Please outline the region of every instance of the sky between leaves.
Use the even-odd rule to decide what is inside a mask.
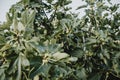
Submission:
[[[21,0],[1,0],[0,3],[0,23],[4,22],[6,19],[5,15],[6,17],[6,12],[8,12],[10,7],[12,7],[10,6],[14,4],[19,1]],[[76,13],[80,12],[80,16],[83,16],[84,14],[84,10],[83,9],[78,11],[75,11],[75,9],[79,6],[84,4],[85,3],[81,0],[72,0],[72,3],[68,6],[72,7],[72,10],[70,11],[74,12],[78,12]],[[120,0],[111,0],[111,1],[113,4],[120,3]],[[119,11],[120,11],[120,10],[119,9]]]

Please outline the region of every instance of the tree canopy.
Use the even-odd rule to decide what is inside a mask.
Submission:
[[[21,1],[12,6],[9,11],[6,15],[7,20],[4,24],[0,25],[0,80],[120,80],[120,13],[118,10],[120,4],[113,4],[108,0],[83,0],[87,4],[81,5],[76,9],[78,10],[84,8],[85,10],[85,15],[79,18],[77,14],[70,12],[71,8],[67,6],[73,1],[67,0],[21,0]]]

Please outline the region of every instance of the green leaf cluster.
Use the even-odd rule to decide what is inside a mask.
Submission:
[[[78,17],[78,15],[69,11],[71,8],[67,6],[72,2],[69,0],[57,0],[59,1],[53,0],[21,0],[21,1],[12,6],[9,11],[6,15],[7,21],[0,25],[0,80],[119,80],[120,78],[120,21],[120,13],[118,12],[119,4],[113,4],[108,0],[109,6],[102,0],[82,0],[87,3],[84,5],[80,5],[77,9],[85,8],[85,15],[81,18]]]

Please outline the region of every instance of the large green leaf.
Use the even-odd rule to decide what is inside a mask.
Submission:
[[[36,14],[35,10],[31,10],[29,16],[27,24],[31,24],[31,22],[33,24],[33,22],[35,18],[35,14]],[[31,26],[33,25],[31,25],[29,25]]]
[[[0,78],[1,80],[5,80],[5,75],[4,71],[6,71],[4,69],[0,69]]]
[[[18,72],[16,80],[20,80],[22,76],[22,53],[21,53],[18,58],[17,67],[18,71],[16,72]]]
[[[70,56],[66,53],[57,52],[53,54],[52,57],[57,60],[60,60],[68,57]]]
[[[37,70],[35,70],[31,73],[30,78],[34,78],[36,75],[40,75],[48,77],[50,75],[48,74],[51,67],[51,65],[49,64],[45,64],[41,65]]]
[[[30,63],[28,59],[27,59],[25,55],[22,55],[21,58],[21,65],[25,67],[28,66],[30,66]]]
[[[11,45],[7,43],[0,49],[1,52],[11,48]]]
[[[18,22],[18,31],[20,32],[25,31],[25,26],[20,22]]]
[[[87,76],[86,72],[84,68],[80,69],[82,70],[77,70],[76,72],[76,76],[79,77],[77,78],[83,80],[87,80]]]
[[[70,52],[70,55],[74,57],[81,58],[83,57],[84,53],[84,51],[83,50],[78,48],[79,49],[74,49],[74,50]]]

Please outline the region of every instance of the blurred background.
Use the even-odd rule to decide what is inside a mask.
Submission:
[[[0,23],[3,23],[6,19],[5,15],[6,17],[6,12],[8,12],[10,7],[12,7],[10,6],[14,4],[19,1],[21,0],[1,0],[0,3]],[[82,16],[84,15],[84,9],[78,10],[76,10],[77,7],[86,3],[81,0],[72,0],[72,3],[68,6],[72,7],[71,11],[77,13],[81,14],[79,15]],[[120,0],[112,0],[110,1],[114,4],[116,4],[120,3]],[[120,9],[119,10],[120,12]]]

